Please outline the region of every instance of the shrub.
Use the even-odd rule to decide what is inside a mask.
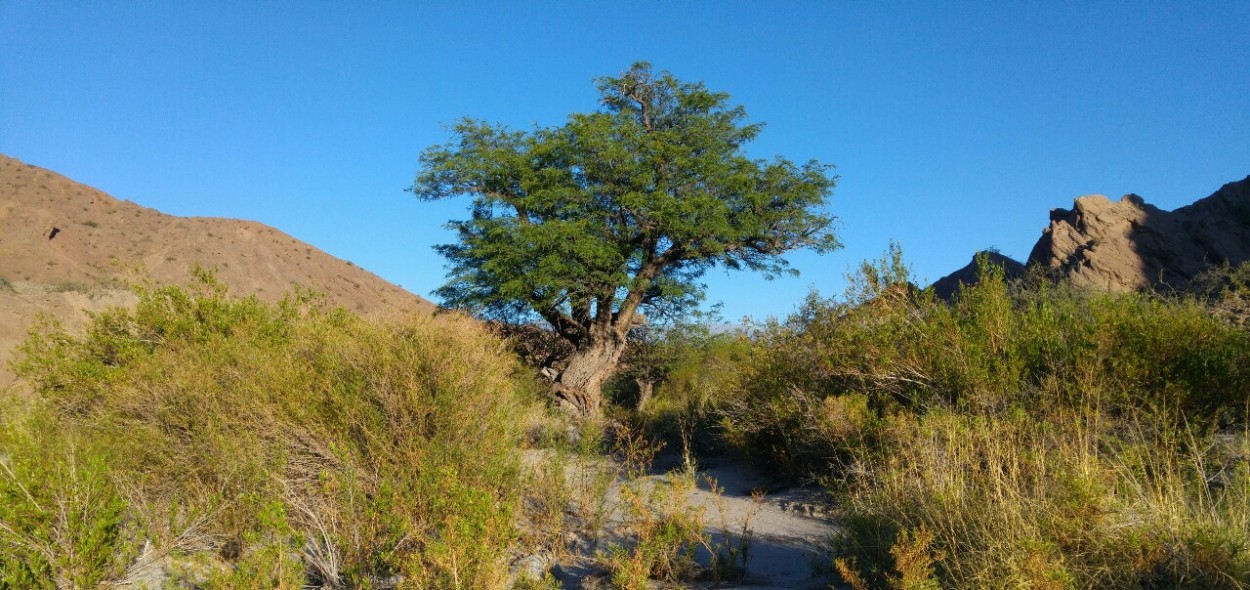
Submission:
[[[1211,314],[1197,299],[1169,299],[1151,294],[1106,294],[1041,283],[1008,283],[997,270],[961,292],[952,304],[937,301],[891,272],[898,262],[880,261],[844,302],[811,297],[795,317],[763,326],[754,340],[757,350],[726,410],[725,433],[733,445],[796,474],[843,463],[855,446],[871,443],[879,418],[895,412],[922,413],[939,406],[989,416],[1017,407],[1080,406],[1093,403],[1113,416],[1152,410],[1195,423],[1229,425],[1245,413],[1245,392],[1250,390],[1250,335]]]
[[[107,472],[105,454],[101,450],[82,446],[71,438],[52,435],[46,424],[21,424],[8,417],[0,434],[0,536],[0,589],[69,588],[92,588],[123,573],[136,552],[136,545],[125,515],[127,504]]]
[[[662,360],[662,371],[655,371],[655,394],[633,414],[642,432],[652,439],[663,442],[667,448],[691,452],[712,452],[724,446],[718,434],[721,410],[734,391],[742,370],[746,368],[752,351],[750,340],[742,333],[713,334],[704,326],[688,326],[663,334],[658,343],[652,345],[652,356]]]
[[[687,505],[687,497],[696,485],[693,473],[673,472],[656,481],[634,480],[622,487],[622,508],[628,523],[627,545],[613,545],[605,558],[613,587],[622,590],[639,590],[650,588],[652,579],[670,583],[691,580],[697,572],[696,550],[707,544],[704,529],[703,510]]]
[[[884,259],[864,266],[841,301],[813,295],[791,319],[764,324],[753,336],[752,355],[720,409],[724,438],[736,449],[794,476],[823,478],[846,517],[836,565],[849,585],[868,587],[1171,587],[1190,584],[1233,588],[1250,585],[1250,525],[1244,450],[1229,450],[1244,445],[1250,377],[1250,334],[1209,309],[1206,299],[1177,295],[1099,293],[1050,283],[1037,276],[1010,283],[992,266],[976,285],[965,286],[950,304],[912,286],[897,248]]]
[[[1242,327],[1250,326],[1250,261],[1245,261],[1238,265],[1226,264],[1214,266],[1196,278],[1191,288],[1208,302],[1216,314]]]
[[[1043,417],[1020,414],[988,419],[939,410],[919,419],[900,416],[892,419],[881,447],[864,452],[842,495],[848,526],[834,547],[872,587],[888,583],[894,571],[908,570],[904,548],[917,539],[906,532],[926,529],[936,577],[945,586],[963,588],[1037,587],[1046,588],[1092,587],[1121,588],[1196,586],[1238,588],[1250,584],[1250,485],[1243,462],[1227,470],[1213,466],[1229,463],[1229,453],[1206,446],[1207,437],[1159,433],[1152,423],[1104,431],[1098,427],[1113,420],[1100,414]]]
[[[517,453],[523,426],[512,418],[534,401],[513,379],[519,370],[501,342],[475,323],[459,316],[414,316],[392,325],[365,321],[342,310],[326,308],[316,297],[300,292],[277,304],[232,298],[209,277],[199,286],[145,289],[135,310],[113,310],[96,316],[81,338],[46,324],[23,345],[24,358],[15,368],[34,384],[40,397],[27,417],[61,438],[108,455],[97,476],[137,501],[101,516],[120,519],[119,545],[161,541],[159,550],[176,553],[192,546],[211,549],[219,560],[234,564],[228,578],[214,578],[225,587],[246,587],[245,578],[262,587],[311,581],[329,585],[367,586],[398,575],[418,586],[501,587],[505,575],[504,550],[517,539],[512,519],[518,504],[519,475]],[[14,465],[31,463],[39,454],[62,456],[64,444],[51,440],[24,445],[5,440],[0,450]],[[20,506],[0,518],[4,525],[34,520],[38,514]],[[293,558],[299,573],[254,569]],[[116,577],[116,570],[101,566],[102,577]],[[47,568],[28,559],[21,568]],[[178,518],[150,517],[173,512]]]

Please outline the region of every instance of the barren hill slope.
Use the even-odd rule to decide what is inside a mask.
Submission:
[[[390,316],[435,308],[431,303],[372,274],[268,226],[250,221],[197,217],[175,217],[116,198],[55,173],[0,155],[0,366],[8,359],[13,345],[21,339],[39,311],[49,312],[73,325],[84,320],[83,311],[134,302],[134,297],[118,287],[128,281],[147,278],[159,284],[187,283],[196,264],[216,269],[217,276],[236,295],[254,294],[265,300],[278,300],[296,284],[323,293],[329,302],[363,314]],[[10,382],[11,374],[0,367],[0,387]]]

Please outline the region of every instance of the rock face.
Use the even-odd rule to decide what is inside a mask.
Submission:
[[[969,264],[933,283],[936,297],[948,301],[954,298],[961,285],[972,285],[978,282],[985,264],[1001,267],[1004,271],[1006,278],[1013,279],[1022,276],[1026,270],[1025,265],[1011,258],[991,250],[987,250],[975,254]]]
[[[1217,192],[1190,205],[1168,212],[1148,204],[1140,196],[1129,194],[1114,202],[1101,195],[1076,198],[1073,209],[1052,209],[1049,224],[1029,256],[1028,265],[1047,269],[1060,278],[1076,284],[1115,291],[1126,291],[1150,288],[1183,288],[1198,274],[1213,264],[1226,262],[1234,264],[1250,259],[1250,178],[1225,185]]]
[[[0,155],[0,388],[12,381],[5,362],[39,313],[50,313],[72,328],[85,322],[87,312],[137,301],[125,287],[125,282],[149,280],[158,284],[187,283],[196,264],[216,270],[216,276],[236,295],[255,295],[264,300],[276,300],[297,285],[323,293],[330,304],[368,315],[394,316],[415,311],[433,311],[434,305],[348,262],[335,257],[275,229],[256,222],[216,218],[172,216],[116,198],[55,173]]]
[[[933,283],[936,296],[947,301],[956,296],[960,284],[974,284],[981,272],[976,263],[982,258],[1004,268],[1008,278],[1017,277],[1034,268],[1044,270],[1049,276],[1078,285],[1118,292],[1146,289],[1184,289],[1201,273],[1214,265],[1225,263],[1235,265],[1250,259],[1250,176],[1228,184],[1212,195],[1170,212],[1146,203],[1140,196],[1129,194],[1114,202],[1099,194],[1076,198],[1072,209],[1055,209],[1050,212],[1050,224],[1033,248],[1025,265],[995,252],[983,252],[974,257],[973,262]]]

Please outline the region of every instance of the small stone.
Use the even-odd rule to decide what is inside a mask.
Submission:
[[[547,573],[553,562],[552,555],[544,550],[540,552],[524,556],[514,561],[510,567],[510,585],[520,579],[541,580]]]

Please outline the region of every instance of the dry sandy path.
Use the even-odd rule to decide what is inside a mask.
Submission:
[[[793,488],[769,491],[775,482],[742,464],[724,461],[700,471],[701,479],[698,489],[690,494],[690,504],[704,508],[708,532],[718,536],[723,528],[735,533],[741,530],[744,522],[748,523],[752,539],[746,579],[736,585],[721,585],[727,588],[767,588],[790,589],[829,588],[829,579],[813,577],[813,563],[822,559],[823,549],[836,530],[836,524],[824,514],[824,506],[819,491],[813,488]],[[767,492],[758,502],[752,496],[757,489]],[[709,478],[722,490],[716,494],[710,489]]]
[[[751,540],[746,578],[740,582],[715,584],[695,581],[689,588],[778,589],[830,589],[829,578],[813,576],[813,564],[826,562],[828,558],[823,549],[837,530],[837,523],[826,514],[819,489],[810,487],[780,488],[777,481],[743,464],[725,459],[706,461],[698,470],[698,487],[687,495],[688,506],[703,510],[705,531],[720,543],[726,530],[738,536],[746,524]],[[585,580],[595,572],[588,559],[578,563],[560,563],[552,570],[567,590],[595,586]],[[672,461],[660,462],[644,484],[659,482],[667,471],[680,468]],[[616,504],[624,481],[618,480],[608,495],[610,504]],[[624,524],[618,511],[614,512],[608,529]],[[609,533],[605,541],[612,542],[613,535]],[[754,494],[758,491],[764,492],[762,498]]]

